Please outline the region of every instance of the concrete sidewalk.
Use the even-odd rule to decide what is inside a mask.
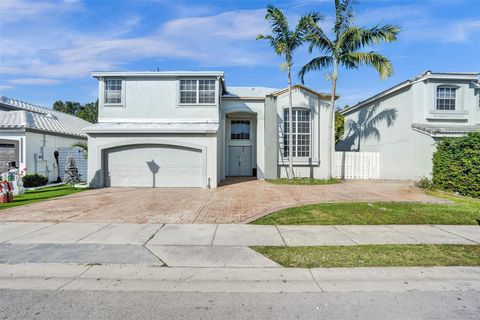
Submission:
[[[415,267],[361,268],[275,269],[197,268],[167,268],[111,265],[107,266],[92,265],[20,264],[18,265],[0,265],[0,289],[62,290],[115,291],[152,291],[213,292],[359,292],[403,292],[411,290],[430,291],[480,291],[480,267]]]
[[[49,224],[45,223],[0,223],[0,264],[42,263],[111,264],[154,266],[222,268],[282,268],[278,264],[253,250],[248,246],[324,246],[333,245],[352,246],[364,244],[480,244],[480,226],[432,226],[428,225],[414,226],[397,225],[379,226],[272,226],[250,225],[185,225],[70,223]]]
[[[274,225],[206,224],[117,224],[95,223],[0,223],[0,243],[17,244],[93,244],[116,245],[144,245],[148,247],[161,246],[314,246],[337,245],[386,244],[480,244],[480,226],[470,225],[339,225],[335,226],[319,225]]]

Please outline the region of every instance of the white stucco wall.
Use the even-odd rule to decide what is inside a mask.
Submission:
[[[388,127],[386,121],[380,121],[376,126],[380,135],[378,139],[373,135],[361,140],[359,151],[370,152],[378,152],[380,156],[380,179],[418,180],[423,177],[431,177],[432,167],[432,156],[436,148],[436,140],[429,135],[415,131],[411,128],[412,123],[444,125],[472,125],[478,123],[480,111],[477,99],[476,92],[468,81],[456,80],[445,80],[433,79],[426,81],[419,81],[410,86],[379,99],[370,104],[355,110],[345,115],[345,125],[350,120],[358,122],[363,113],[377,106],[376,115],[385,109],[392,108],[397,110],[397,118],[392,126]],[[438,85],[453,85],[457,87],[456,102],[456,111],[436,111],[436,90]],[[358,140],[350,135],[346,126],[345,135],[335,148],[339,151],[346,151],[357,150]]]
[[[414,110],[412,122],[417,123],[432,123],[445,122],[460,123],[466,125],[471,125],[480,123],[480,112],[478,95],[478,91],[473,88],[471,81],[466,80],[432,79],[415,83],[412,88]],[[456,88],[456,111],[444,111],[436,110],[436,91],[438,86],[451,86]]]
[[[310,177],[320,179],[328,178],[328,157],[330,157],[328,135],[328,110],[329,102],[322,100],[317,96],[303,90],[297,89],[292,90],[292,104],[293,108],[305,108],[310,110],[311,114],[311,155],[310,159],[293,159],[294,171],[296,177]],[[288,158],[283,158],[283,125],[284,109],[288,107],[288,91],[277,97],[278,136],[278,154],[280,170],[279,176],[283,178],[287,177],[288,163]]]
[[[202,150],[205,158],[206,170],[206,176],[203,187],[209,186],[213,188],[217,187],[219,180],[217,172],[217,134],[211,134],[193,135],[185,134],[128,134],[118,134],[96,135],[91,134],[89,138],[88,173],[88,181],[90,186],[96,188],[104,186],[104,177],[103,150],[116,146],[124,146],[132,144],[147,144],[170,145],[190,147]]]
[[[224,129],[223,132],[224,142],[222,168],[222,178],[223,180],[228,173],[229,156],[228,147],[236,145],[247,145],[252,146],[252,166],[257,169],[257,179],[264,179],[265,165],[265,160],[264,139],[265,135],[264,122],[264,112],[265,104],[264,100],[225,99],[222,102],[222,111],[221,116],[224,120],[221,125]],[[240,140],[230,140],[230,120],[241,120],[243,119],[250,120],[251,124],[250,141]]]
[[[54,152],[60,147],[69,147],[74,143],[87,140],[84,138],[80,138],[55,135],[30,132],[25,132],[26,142],[26,149],[25,153],[26,157],[26,161],[27,173],[30,174],[36,173],[44,175],[48,177],[50,181],[55,181],[57,177],[57,166],[55,161]],[[41,147],[45,145],[42,160],[38,157],[42,152]],[[35,156],[37,153],[37,159]]]
[[[162,77],[157,78],[153,77],[144,78],[138,77],[126,77],[124,78],[111,78],[114,79],[122,79],[123,83],[123,92],[122,103],[117,105],[109,105],[104,103],[104,81],[99,81],[99,122],[148,122],[176,120],[189,121],[201,120],[206,121],[218,121],[219,98],[220,82],[216,77],[196,77],[191,79],[215,79],[217,93],[216,98],[216,102],[212,104],[192,105],[181,105],[179,102],[179,87],[180,79],[175,77],[168,78]],[[181,79],[190,79],[186,76]]]

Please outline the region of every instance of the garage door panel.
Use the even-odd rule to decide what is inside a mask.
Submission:
[[[106,155],[107,169],[109,177],[107,179],[107,185],[114,186],[152,187],[155,183],[155,187],[202,187],[203,167],[202,152],[198,150],[184,148],[159,145],[145,145],[143,146],[129,146],[117,148],[109,151]]]

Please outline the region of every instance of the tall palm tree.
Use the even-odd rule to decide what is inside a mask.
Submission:
[[[309,27],[309,31],[306,37],[307,41],[310,43],[309,50],[317,49],[321,52],[320,56],[314,58],[301,68],[298,75],[303,84],[305,74],[312,71],[317,71],[326,69],[330,71],[330,79],[332,84],[329,117],[329,144],[330,154],[328,166],[328,178],[332,177],[332,168],[334,153],[334,116],[338,70],[340,66],[349,69],[357,69],[361,66],[370,66],[377,70],[381,79],[384,79],[392,75],[393,69],[389,60],[384,56],[374,51],[359,51],[362,49],[371,45],[383,42],[391,42],[396,41],[400,28],[394,25],[377,25],[371,28],[358,27],[354,25],[354,13],[353,8],[356,2],[355,0],[335,0],[335,21],[332,29],[333,37],[331,40],[322,29],[319,25]]]
[[[285,64],[288,74],[288,91],[289,97],[288,108],[289,120],[288,133],[289,131],[288,147],[289,165],[288,176],[290,179],[294,177],[293,168],[293,150],[292,113],[292,95],[291,90],[292,86],[291,79],[291,71],[293,63],[293,52],[304,43],[307,30],[314,27],[323,17],[318,13],[313,12],[302,16],[294,29],[290,29],[288,22],[283,12],[280,9],[268,4],[265,19],[269,21],[272,31],[272,35],[258,35],[256,40],[263,39],[269,41],[270,45],[278,55],[285,57]]]

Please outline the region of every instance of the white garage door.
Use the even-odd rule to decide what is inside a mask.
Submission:
[[[127,146],[115,148],[106,152],[106,167],[107,171],[106,182],[106,186],[121,187],[202,187],[203,166],[202,161],[202,152],[198,150],[179,147],[159,145],[141,145],[137,146]]]

